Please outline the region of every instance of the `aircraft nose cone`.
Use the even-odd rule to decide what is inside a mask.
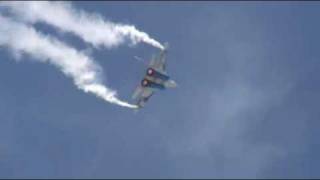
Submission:
[[[178,85],[174,80],[173,83],[173,87],[177,87]]]
[[[168,83],[167,87],[168,86],[170,88],[175,88],[177,85],[175,81],[171,80],[169,80]]]
[[[174,81],[174,86],[177,87],[179,85],[175,82]]]

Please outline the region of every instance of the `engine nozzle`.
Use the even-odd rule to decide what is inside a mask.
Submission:
[[[144,79],[141,81],[141,85],[143,86],[147,86],[149,82],[148,80]]]

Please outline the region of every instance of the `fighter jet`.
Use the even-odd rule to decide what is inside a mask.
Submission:
[[[132,96],[132,98],[136,100],[136,104],[138,109],[144,107],[146,103],[149,99],[154,93],[155,91],[168,89],[169,88],[175,88],[177,85],[175,81],[171,79],[168,75],[166,71],[166,55],[168,47],[168,46],[167,42],[164,49],[160,51],[160,53],[156,56],[152,56],[150,63],[147,68],[146,73],[138,86],[134,92]]]

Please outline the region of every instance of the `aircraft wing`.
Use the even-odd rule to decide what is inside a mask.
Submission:
[[[152,95],[153,95],[154,91],[152,88],[144,87],[143,87],[140,85],[139,85],[134,92],[132,96],[133,99],[137,99],[137,104],[139,107],[143,107],[144,105]]]
[[[166,74],[166,57],[167,49],[168,45],[166,43],[165,48],[165,49],[160,52],[161,53],[156,56],[153,56],[150,62],[150,65],[149,66],[162,73]]]

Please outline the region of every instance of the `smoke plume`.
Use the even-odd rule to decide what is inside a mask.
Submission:
[[[45,35],[37,31],[32,27],[18,22],[6,17],[0,15],[0,47],[2,46],[6,47],[18,57],[22,54],[26,54],[32,57],[34,60],[45,63],[49,63],[57,67],[67,76],[72,78],[77,87],[85,92],[91,93],[107,101],[124,107],[135,108],[136,106],[120,100],[117,97],[116,91],[110,89],[103,85],[101,78],[102,68],[89,57],[83,53],[48,35]]]
[[[157,41],[151,38],[147,33],[137,30],[135,26],[117,23],[105,20],[100,16],[98,14],[88,13],[84,11],[76,9],[68,2],[51,2],[39,1],[17,2],[6,1],[4,2],[0,2],[0,6],[7,9],[16,16],[22,20],[29,23],[35,23],[39,22],[46,23],[55,27],[62,31],[71,33],[78,36],[86,42],[91,44],[96,47],[103,46],[107,48],[113,48],[125,43],[128,41],[134,45],[141,42],[148,44],[160,49],[164,49],[164,47]]]
[[[97,48],[102,47],[110,49],[123,44],[136,44],[142,42],[153,46],[160,49],[165,49],[159,42],[153,39],[146,33],[138,30],[132,25],[116,23],[106,20],[98,14],[90,13],[76,9],[71,3],[67,2],[30,1],[26,2],[2,1],[0,4],[0,45],[7,47],[14,57],[22,59],[22,55],[26,54],[41,62],[50,63],[58,68],[67,76],[72,78],[76,86],[85,92],[91,93],[109,102],[122,106],[132,108],[136,108],[136,106],[120,100],[117,97],[117,93],[104,85],[101,80],[102,74],[102,68],[85,53],[67,45],[51,36],[43,34],[35,29],[32,25],[39,23],[44,23],[54,27],[58,30],[72,34],[80,38],[86,43],[88,43]],[[10,18],[3,16],[5,13],[14,17]]]

